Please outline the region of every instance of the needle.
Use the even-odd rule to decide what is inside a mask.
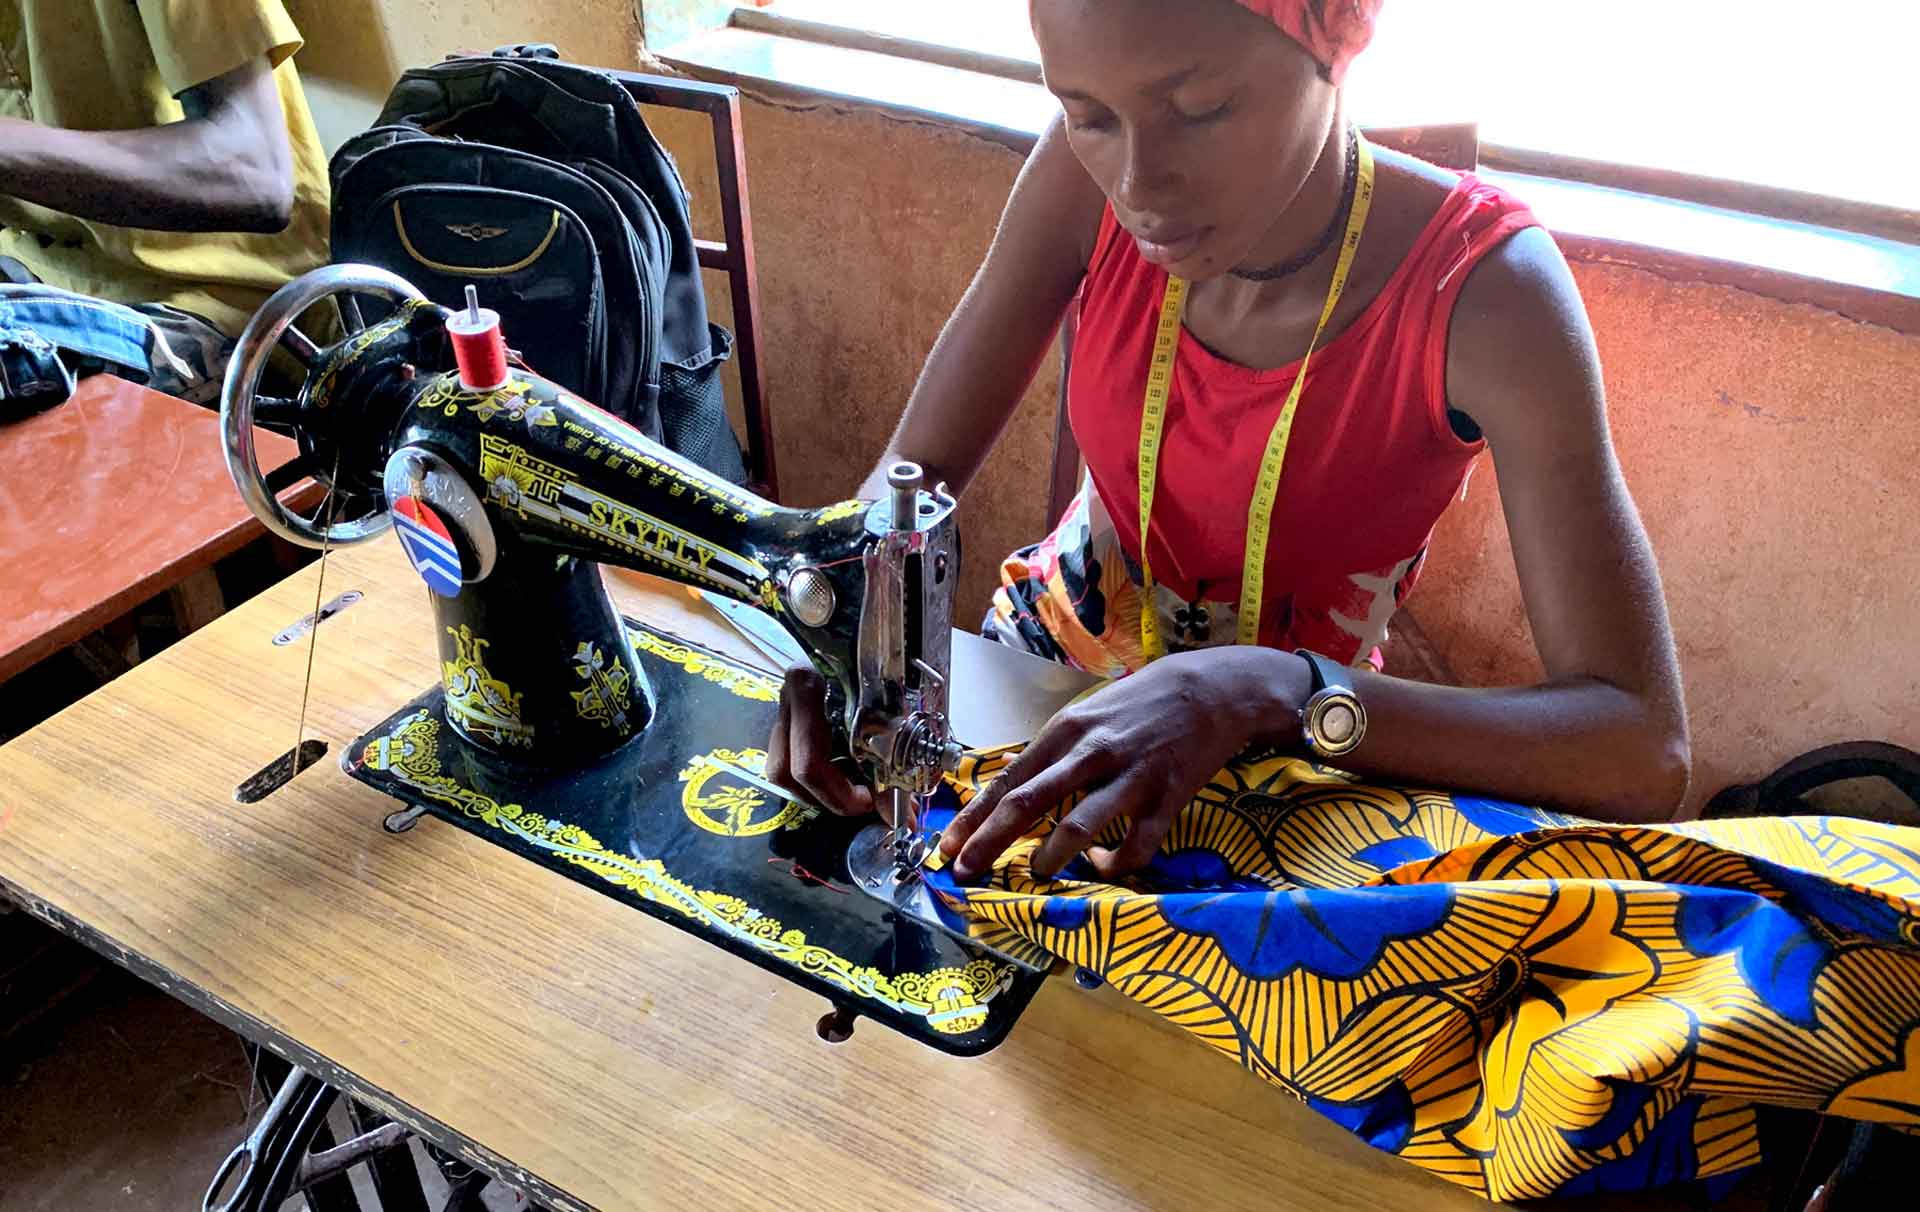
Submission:
[[[927,797],[895,788],[890,791],[891,827],[888,837],[892,847],[897,878],[904,880],[914,873],[926,857],[926,845],[919,835],[919,824]]]

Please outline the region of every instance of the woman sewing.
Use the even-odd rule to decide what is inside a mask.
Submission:
[[[1689,747],[1678,670],[1654,558],[1614,456],[1592,335],[1576,286],[1551,237],[1501,190],[1363,142],[1348,119],[1340,81],[1370,37],[1379,0],[1031,0],[1045,80],[1064,110],[1024,165],[987,258],[934,348],[882,463],[910,458],[963,492],[1018,403],[1070,307],[1078,314],[1068,408],[1089,476],[1052,535],[1006,560],[987,629],[994,637],[1120,680],[1058,716],[942,838],[959,878],[978,875],[1044,814],[1085,791],[1032,858],[1035,875],[1052,874],[1083,851],[1103,876],[1144,865],[1192,794],[1235,753],[1272,744],[1381,780],[1446,785],[1618,822],[1668,819],[1688,787]],[[1547,680],[1529,687],[1461,689],[1405,681],[1378,670],[1388,620],[1417,580],[1431,530],[1484,448],[1493,453],[1527,613]],[[773,776],[841,812],[870,811],[873,796],[831,767],[816,675],[790,674],[768,765]],[[1115,817],[1132,822],[1123,845],[1088,848]]]

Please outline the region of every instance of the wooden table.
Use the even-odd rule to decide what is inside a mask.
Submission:
[[[319,626],[307,734],[329,742],[329,756],[256,805],[235,804],[233,786],[291,746],[307,649],[269,639],[314,606],[316,566],[304,570],[0,750],[0,890],[129,969],[558,1208],[928,1208],[1485,1209],[1488,1205],[1364,1144],[1114,993],[1050,979],[1004,1045],[978,1060],[953,1060],[871,1023],[837,1046],[815,1034],[827,1003],[772,974],[438,821],[392,837],[378,827],[393,803],[338,770],[339,750],[437,676],[426,594],[389,537],[329,557],[324,592],[362,589],[365,599]],[[749,658],[752,652],[676,589],[612,578],[626,611]]]
[[[44,412],[0,426],[0,637],[0,682],[78,640],[151,597],[187,585],[219,560],[267,533],[238,497],[223,460],[218,414],[112,376],[96,375],[82,381],[70,401]],[[257,434],[262,470],[275,469],[298,453],[291,439],[261,431]],[[177,603],[187,630],[219,612],[218,600],[200,591]],[[308,480],[285,495],[288,502],[307,509],[320,497],[320,487]]]

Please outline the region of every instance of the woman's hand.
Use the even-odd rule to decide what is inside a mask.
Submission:
[[[953,862],[956,879],[974,879],[1038,820],[1079,790],[1088,793],[1036,850],[1031,865],[1036,876],[1050,877],[1083,851],[1105,878],[1146,865],[1193,794],[1231,759],[1253,743],[1297,734],[1298,709],[1308,696],[1312,674],[1299,656],[1264,648],[1230,647],[1167,656],[1059,713],[986,791],[975,798],[942,835],[941,849]],[[1088,846],[1116,815],[1132,820],[1125,842],[1115,849]]]
[[[832,730],[826,712],[826,685],[820,674],[809,665],[796,665],[786,671],[773,733],[769,741],[765,775],[771,781],[839,815],[858,816],[874,811],[875,801],[872,789],[853,782],[833,762]]]

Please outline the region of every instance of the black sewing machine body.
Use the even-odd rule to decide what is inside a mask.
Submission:
[[[856,890],[846,854],[865,822],[847,820],[784,797],[761,776],[780,691],[777,678],[615,613],[598,565],[635,568],[760,607],[793,634],[823,675],[844,750],[876,785],[914,796],[932,790],[957,749],[945,732],[950,605],[960,557],[951,497],[924,490],[810,510],[785,509],[706,473],[565,390],[518,367],[493,391],[469,391],[446,365],[443,310],[415,296],[382,321],[313,356],[299,397],[259,408],[259,421],[288,428],[333,489],[333,507],[358,521],[308,527],[302,536],[370,537],[393,511],[410,558],[431,584],[441,681],[350,745],[340,760],[350,774],[401,800],[678,926],[943,1050],[975,1054],[999,1043],[1037,986],[1039,976]],[[227,387],[229,458],[244,497],[262,512],[246,481],[259,363],[299,308],[378,271],[336,266],[308,277],[335,275],[264,309],[243,337]]]
[[[383,506],[411,494],[435,508],[457,550],[463,586],[456,596],[433,595],[451,722],[470,740],[514,758],[551,766],[575,763],[615,748],[647,726],[652,705],[641,668],[600,583],[600,563],[630,567],[719,593],[767,611],[800,641],[826,676],[836,716],[857,696],[857,646],[865,579],[864,548],[889,530],[885,502],[851,502],[811,511],[783,509],[689,464],[610,415],[532,373],[516,368],[503,388],[468,391],[452,370],[428,371],[445,360],[440,308],[415,302],[328,352],[296,402],[305,423],[295,427],[316,465],[339,462],[338,492]],[[828,608],[811,627],[787,611],[782,590],[802,570]],[[958,558],[957,540],[932,553],[944,569]],[[497,701],[500,684],[512,687],[511,704]]]

